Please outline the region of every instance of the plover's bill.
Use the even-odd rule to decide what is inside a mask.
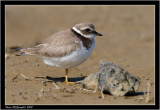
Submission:
[[[51,66],[55,66],[60,68],[64,68],[65,70],[65,82],[68,83],[72,83],[68,81],[67,73],[68,75],[68,69],[79,65],[85,61],[90,55],[95,45],[95,43],[94,39],[95,35],[101,36],[103,35],[95,31],[95,28],[93,24],[89,23],[79,23],[81,24],[77,24],[71,28],[63,31],[58,32],[52,35],[46,39],[42,41],[42,43],[32,48],[23,49],[20,51],[24,52],[29,55],[35,55],[41,57],[44,63]]]

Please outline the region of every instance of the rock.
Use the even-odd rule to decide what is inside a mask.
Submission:
[[[56,99],[57,97],[57,95],[55,95],[51,96],[52,99]]]
[[[12,93],[12,96],[16,96],[16,94]]]
[[[43,85],[46,86],[47,86],[47,85],[46,81],[42,81]]]
[[[22,92],[19,92],[19,95],[22,95]]]
[[[44,93],[45,91],[42,87],[40,90],[41,93]]]
[[[144,98],[143,97],[139,97],[139,100],[144,100]]]
[[[93,73],[91,74],[82,81],[82,87],[87,89],[91,89],[92,90],[96,88],[98,84],[98,79],[99,81],[98,77],[99,79],[99,73]]]
[[[22,98],[26,100],[27,100],[27,96],[24,96],[23,94]]]
[[[149,80],[149,78],[145,78],[145,80]]]
[[[65,91],[69,93],[74,93],[75,91],[73,89],[69,88],[68,87]]]
[[[133,75],[129,73],[120,67],[115,64],[114,64],[111,62],[100,62],[99,68],[100,72],[94,73],[91,74],[82,81],[81,81],[83,88],[90,89],[97,89],[103,91],[104,93],[108,93],[115,96],[122,96],[130,94],[134,94],[135,92],[138,88],[140,84],[140,80]]]

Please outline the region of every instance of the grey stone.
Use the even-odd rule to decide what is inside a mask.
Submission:
[[[135,92],[138,88],[140,84],[140,80],[136,77],[123,69],[117,65],[111,62],[102,62],[101,60],[99,67],[100,72],[94,73],[91,74],[87,77],[81,82],[83,87],[83,88],[90,89],[97,89],[103,91],[104,93],[108,93],[115,96],[123,96],[129,94],[134,94]]]

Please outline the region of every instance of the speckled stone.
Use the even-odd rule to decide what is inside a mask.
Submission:
[[[140,80],[136,77],[128,72],[117,65],[111,62],[103,62],[101,61],[99,65],[99,68],[100,72],[94,73],[91,74],[82,81],[82,87],[87,89],[91,89],[95,90],[96,89],[101,90],[105,93],[108,93],[115,96],[123,96],[128,94],[134,94],[137,89],[138,89],[140,84]]]

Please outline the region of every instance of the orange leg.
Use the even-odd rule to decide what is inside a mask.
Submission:
[[[68,73],[68,69],[65,69],[65,83],[69,83],[74,84],[76,82],[69,82],[68,79],[68,75],[67,77]]]

